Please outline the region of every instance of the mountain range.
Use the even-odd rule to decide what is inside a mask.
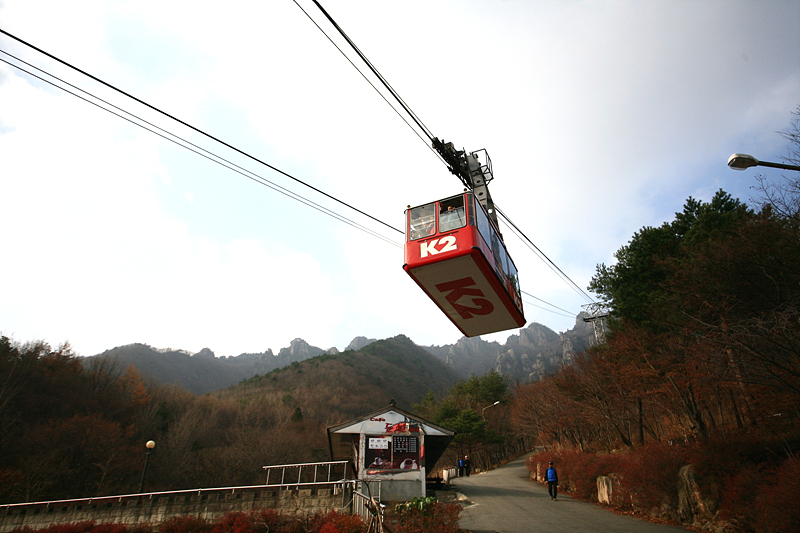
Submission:
[[[138,343],[114,348],[97,355],[85,358],[85,363],[90,365],[92,358],[110,358],[123,368],[133,365],[143,376],[160,383],[175,384],[195,394],[203,394],[226,388],[248,379],[321,355],[333,355],[341,353],[336,348],[322,349],[297,338],[276,354],[270,349],[261,353],[246,353],[236,356],[216,356],[208,347],[194,354],[184,350],[160,349]],[[433,346],[419,346],[454,370],[456,375],[462,378],[484,374],[493,369],[506,376],[514,383],[533,381],[571,362],[574,356],[595,343],[592,325],[583,321],[585,315],[579,314],[573,328],[558,334],[542,324],[532,323],[515,334],[510,335],[504,344],[486,341],[478,337],[463,337],[453,345]],[[377,340],[359,336],[353,339],[343,353],[360,351]]]

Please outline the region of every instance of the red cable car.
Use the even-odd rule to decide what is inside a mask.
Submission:
[[[471,337],[521,327],[525,324],[516,267],[507,252],[499,232],[473,191],[406,210],[405,270],[466,337]]]

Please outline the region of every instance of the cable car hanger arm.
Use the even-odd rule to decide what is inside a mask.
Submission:
[[[499,228],[496,212],[487,185],[493,178],[491,161],[485,148],[468,153],[464,150],[456,150],[452,142],[445,142],[434,137],[432,144],[434,148],[444,160],[449,170],[459,178],[466,188],[472,190],[495,224]],[[482,164],[478,156],[481,151],[484,155],[486,163]]]

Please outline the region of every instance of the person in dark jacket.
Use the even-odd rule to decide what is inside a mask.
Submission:
[[[545,474],[545,479],[548,485],[548,491],[550,495],[552,500],[557,500],[557,495],[558,475],[556,470],[553,465],[553,462],[551,461],[547,470]]]

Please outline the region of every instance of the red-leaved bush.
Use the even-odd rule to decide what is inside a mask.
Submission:
[[[310,517],[279,513],[272,509],[256,509],[249,512],[228,512],[219,520],[208,521],[201,518],[189,516],[174,517],[166,521],[157,528],[158,533],[366,533],[366,526],[360,517],[336,512],[320,513]],[[27,526],[15,529],[10,533],[153,533],[154,528],[146,524],[128,527],[123,524],[113,524],[109,523],[97,524],[92,521],[63,524],[54,524],[45,528],[35,530]],[[422,528],[421,532],[429,531]]]
[[[756,499],[756,512],[753,522],[753,526],[756,531],[767,533],[773,533],[793,531],[800,531],[800,507],[797,502],[800,491],[800,459],[793,457],[776,470],[770,480],[759,480],[760,492]]]
[[[753,435],[742,435],[696,443],[671,445],[667,443],[652,442],[641,447],[613,453],[591,453],[572,450],[546,451],[531,456],[526,460],[530,473],[543,475],[549,461],[553,461],[558,471],[560,489],[579,499],[597,501],[596,479],[600,475],[616,474],[620,480],[616,501],[623,502],[622,506],[651,512],[655,509],[660,518],[664,518],[663,510],[665,506],[673,510],[668,515],[676,518],[681,484],[679,472],[684,465],[692,465],[696,484],[705,505],[715,520],[725,521],[730,529],[760,533],[800,531],[800,507],[796,503],[800,488],[800,461],[794,453],[799,443],[785,442],[773,445]]]
[[[319,513],[313,517],[310,522],[310,530],[314,533],[365,533],[366,529],[366,525],[359,516],[341,514],[334,511],[327,513]]]
[[[388,517],[391,522],[391,530],[395,533],[458,533],[458,516],[461,510],[461,506],[454,503],[441,503],[437,502],[422,509],[410,509],[401,513],[391,512]]]
[[[686,450],[679,446],[656,442],[652,442],[632,453],[617,455],[616,472],[620,474],[622,479],[621,486],[626,493],[626,501],[639,508],[659,508],[665,503],[674,508],[678,508],[679,474],[681,467],[686,464]]]

